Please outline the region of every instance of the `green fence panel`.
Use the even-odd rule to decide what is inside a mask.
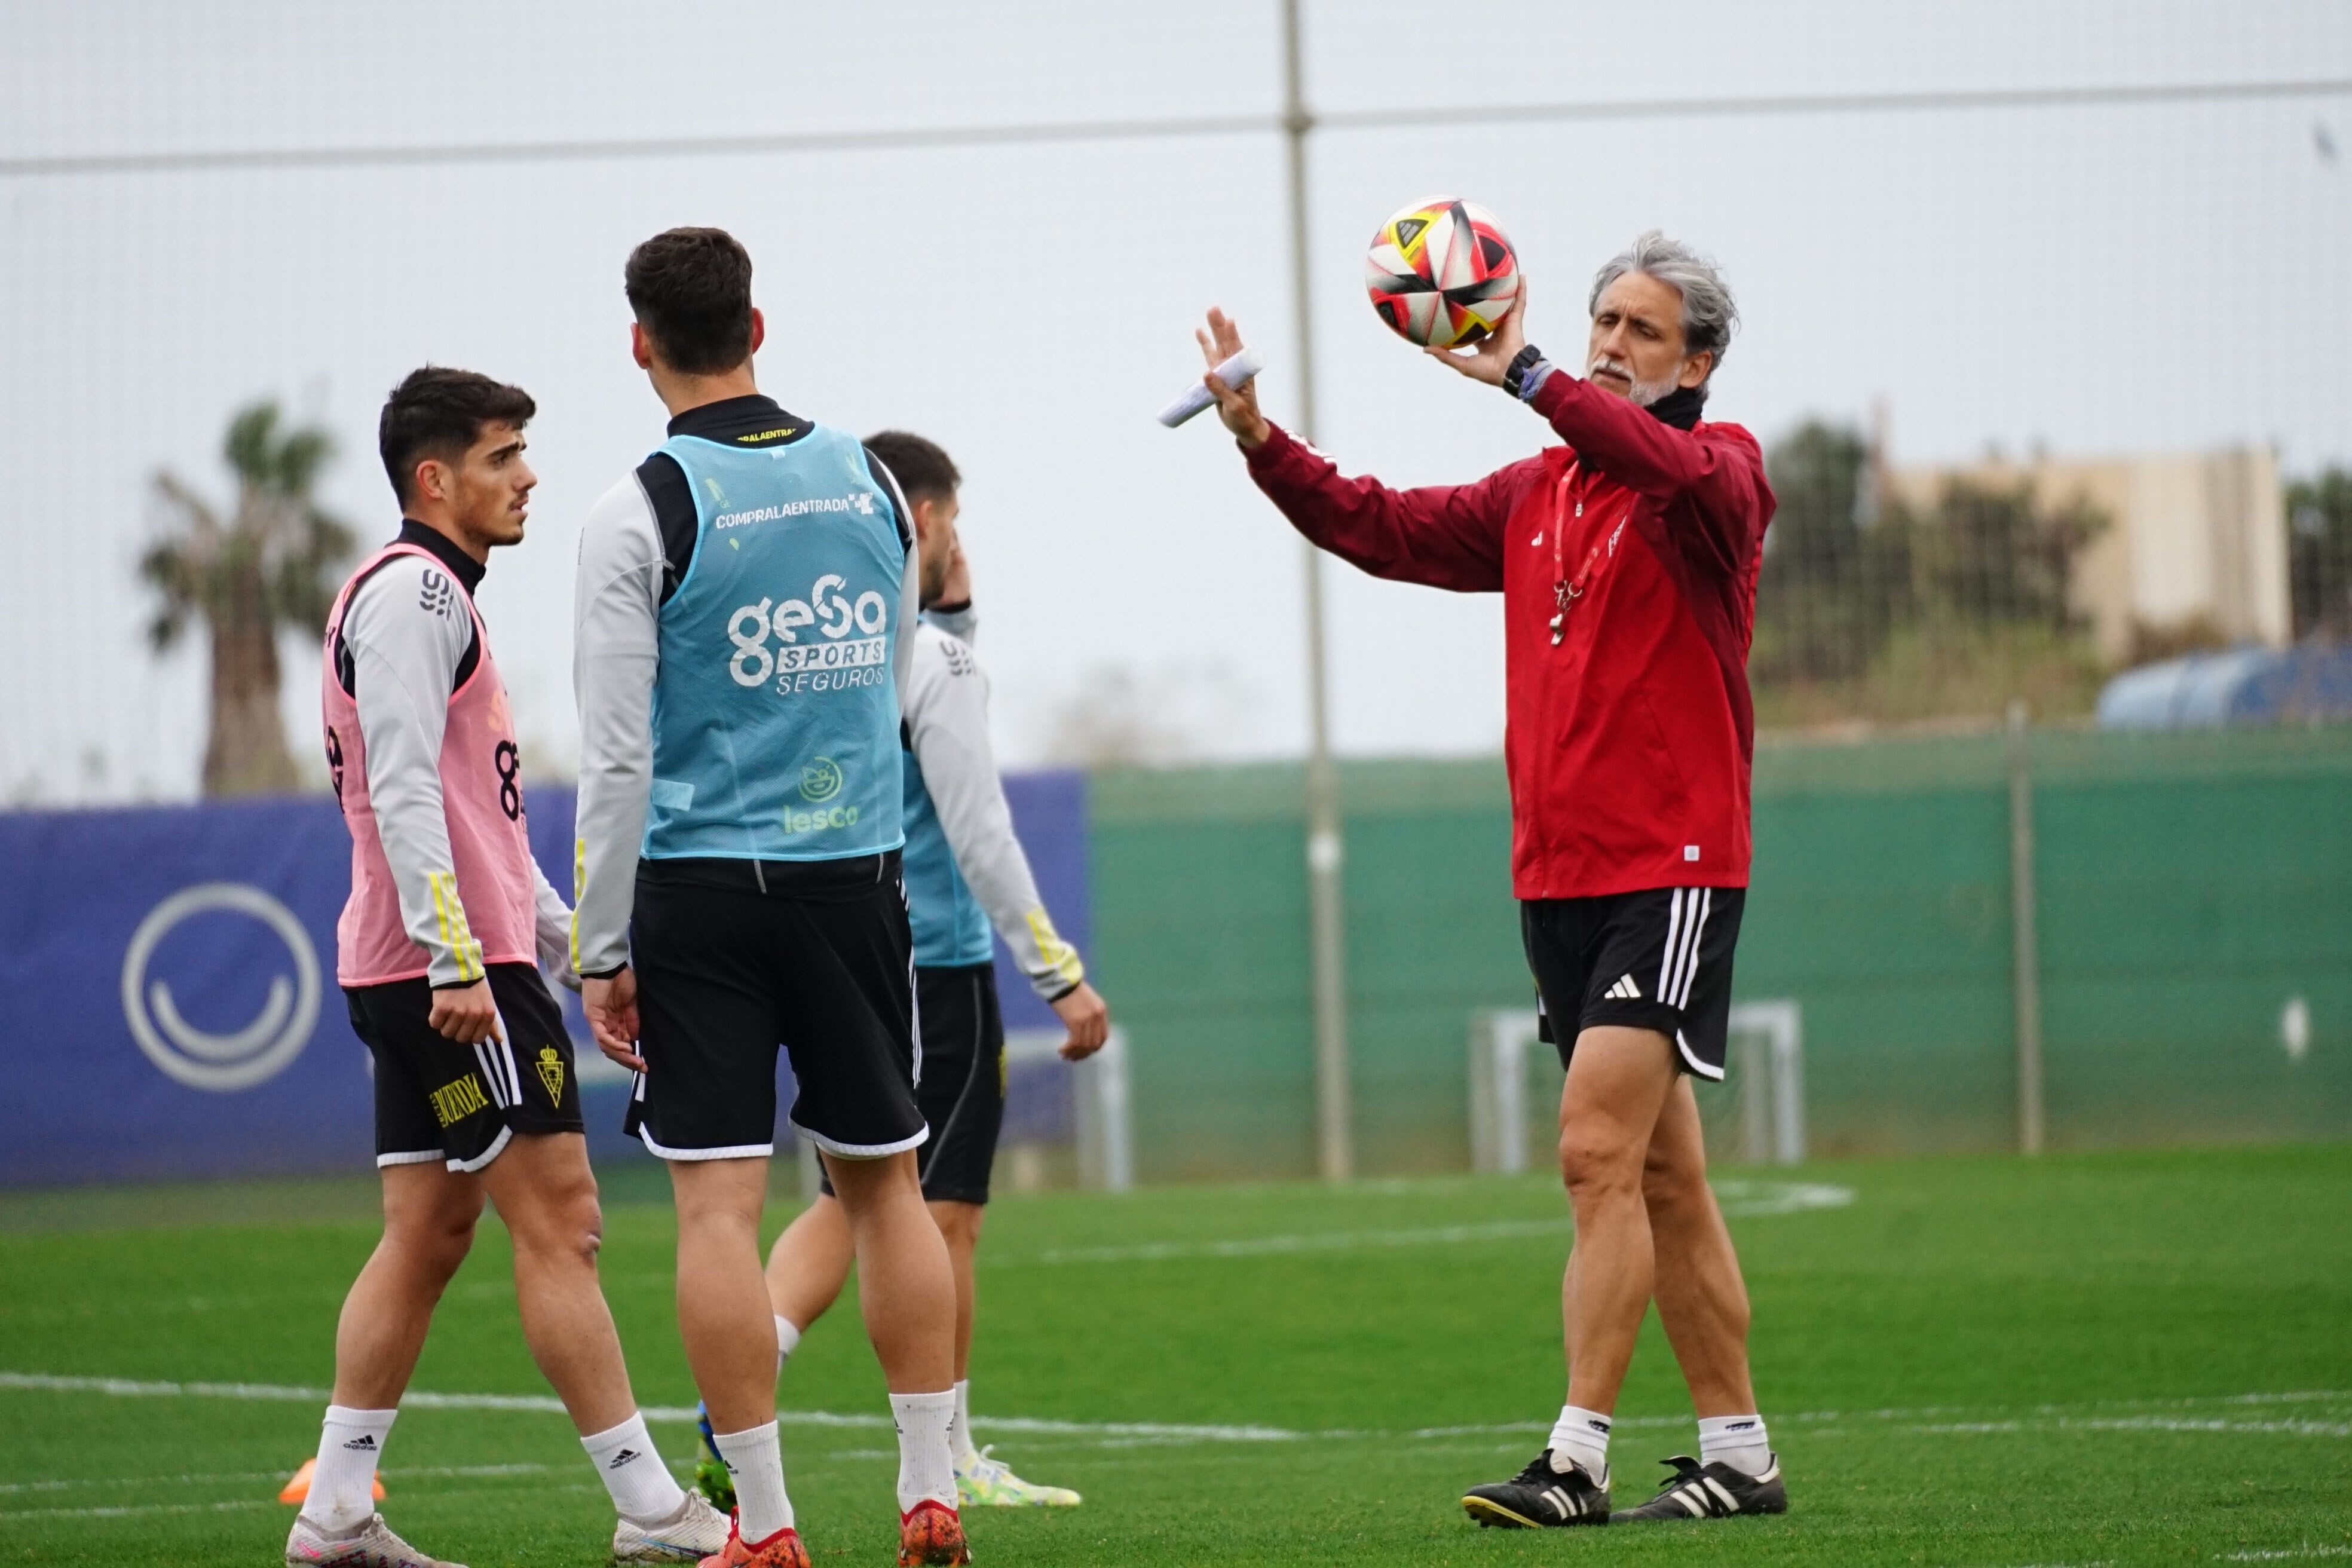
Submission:
[[[2038,738],[2034,752],[2038,892],[2051,1142],[2059,1147],[2334,1137],[2352,1131],[2352,758],[2337,731],[2251,735],[2226,752],[2210,737],[2177,739],[2169,745],[2116,736],[2097,751],[2065,734]],[[2301,1051],[2290,1051],[2282,1021],[2297,999],[2313,1026]]]
[[[2032,739],[2046,1094],[2053,1146],[2347,1135],[2352,1115],[2352,730],[2146,736],[2046,731]],[[2016,1099],[2009,795],[2003,738],[1982,734],[1920,740],[1764,744],[1756,759],[1756,866],[1734,988],[1741,999],[1792,997],[1803,1005],[1811,1146],[1822,1154],[2013,1148]],[[1309,1175],[1316,1167],[1301,770],[1270,765],[1098,773],[1090,795],[1097,972],[1134,1046],[1139,1171],[1146,1180]],[[1509,805],[1498,760],[1343,763],[1349,1018],[1359,1165],[1370,1173],[1458,1169],[1467,1163],[1465,1030],[1475,1011],[1531,1005],[1508,881]],[[2303,1050],[2289,1051],[2281,1020],[2298,1002],[2310,1024]]]
[[[1106,797],[1116,802],[1116,784],[1098,781],[1090,800],[1095,974],[1132,1045],[1131,1089],[1139,1175],[1146,1181],[1303,1175],[1313,1173],[1313,1051],[1307,938],[1307,912],[1300,829],[1297,822],[1169,816],[1105,820]]]
[[[1895,794],[1865,787],[1759,795],[1755,808],[1757,856],[1734,974],[1738,998],[1795,998],[1803,1008],[1809,1146],[1823,1154],[1998,1146],[2011,1127],[2016,1082],[2007,1046],[2013,1037],[2006,798],[1987,791],[1936,787]]]

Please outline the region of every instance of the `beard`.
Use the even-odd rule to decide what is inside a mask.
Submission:
[[[1635,378],[1630,366],[1612,356],[1602,355],[1592,359],[1588,367],[1588,379],[1595,373],[1604,371],[1622,377],[1631,383],[1627,399],[1638,406],[1649,407],[1677,390],[1679,364],[1675,373],[1657,382],[1646,384]]]

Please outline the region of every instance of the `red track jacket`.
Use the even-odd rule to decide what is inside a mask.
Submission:
[[[1307,538],[1374,575],[1465,592],[1504,593],[1508,704],[1506,752],[1514,810],[1513,881],[1518,899],[1582,898],[1667,887],[1744,887],[1748,879],[1753,714],[1745,672],[1763,537],[1775,507],[1756,439],[1738,425],[1699,423],[1686,432],[1561,370],[1552,373],[1532,405],[1566,442],[1466,486],[1393,490],[1370,479],[1344,479],[1328,458],[1280,430],[1247,458],[1251,476]],[[1559,644],[1549,629],[1563,581],[1570,595]]]

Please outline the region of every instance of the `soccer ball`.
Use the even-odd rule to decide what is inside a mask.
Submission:
[[[1367,289],[1376,310],[1390,328],[1417,345],[1448,348],[1475,343],[1491,332],[1517,301],[1520,281],[1515,249],[1495,217],[1480,206],[1452,197],[1439,197],[1412,205],[1389,218],[1376,234],[1367,258]]]

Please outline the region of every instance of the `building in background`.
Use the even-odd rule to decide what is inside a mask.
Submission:
[[[2284,508],[2275,454],[2264,447],[2241,447],[2201,454],[2017,462],[1996,458],[1981,464],[1892,468],[1886,479],[1895,498],[1924,510],[1956,479],[2004,489],[2030,479],[2043,507],[2084,500],[2112,521],[2082,549],[2071,577],[2073,608],[2089,623],[2100,658],[2110,667],[2127,666],[2189,648],[2252,643],[2280,648],[2292,639],[2292,618]]]

